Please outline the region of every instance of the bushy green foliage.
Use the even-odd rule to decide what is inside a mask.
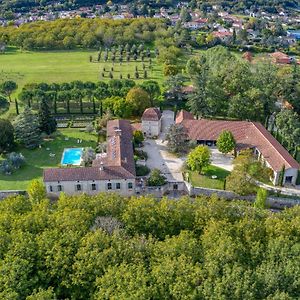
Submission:
[[[264,188],[259,188],[257,192],[256,201],[255,199],[254,205],[256,208],[260,208],[262,209],[266,208],[266,203],[268,194],[267,190],[263,189]]]
[[[299,297],[298,277],[300,270],[299,253],[300,232],[299,228],[300,208],[296,207],[277,214],[258,209],[244,202],[231,202],[215,199],[199,198],[195,199],[181,198],[176,201],[167,199],[157,200],[150,197],[135,197],[128,199],[112,194],[101,194],[91,197],[86,195],[76,196],[67,196],[62,194],[57,202],[52,204],[47,199],[34,202],[19,195],[0,202],[0,295],[2,299],[95,299],[266,299],[295,299]]]
[[[139,19],[125,20],[93,19],[85,19],[60,19],[49,22],[37,22],[25,24],[17,28],[10,26],[5,29],[0,27],[0,40],[5,36],[9,41],[10,44],[27,50],[32,49],[73,49],[77,47],[90,48],[96,48],[101,44],[110,47],[113,45],[117,45],[129,43],[131,44],[144,42],[148,43],[154,41],[157,36],[162,33],[167,34],[164,22],[157,19],[147,19],[143,18]]]
[[[191,78],[194,87],[194,91],[190,96],[187,104],[194,115],[201,116],[218,116],[231,117],[245,120],[264,121],[266,116],[271,115],[276,109],[276,102],[279,101],[278,94],[282,93],[283,88],[281,85],[282,79],[278,74],[278,68],[273,64],[266,62],[262,62],[252,65],[234,55],[227,49],[221,46],[217,46],[208,50],[200,55],[198,59],[192,58],[187,65],[187,71]]]
[[[15,136],[17,141],[22,144],[27,148],[29,149],[33,149],[37,147],[40,143],[41,141],[41,133],[39,128],[40,126],[39,121],[37,115],[33,113],[31,109],[27,106],[24,111],[18,116],[17,117],[14,122]]]
[[[211,154],[209,148],[206,146],[200,145],[193,149],[188,155],[186,163],[188,167],[190,170],[199,172],[199,174],[200,174],[203,168],[209,166],[210,162],[210,158]]]
[[[150,173],[150,169],[147,166],[136,164],[136,176],[145,176],[149,174]]]
[[[188,137],[187,133],[183,125],[179,124],[172,124],[169,128],[165,138],[167,142],[167,147],[170,152],[177,153],[184,153],[187,149],[186,142],[187,144]]]
[[[148,93],[142,88],[138,87],[133,87],[133,88],[129,90],[128,94],[126,96],[126,105],[129,105],[132,109],[132,111],[133,115],[138,116],[142,114],[146,108],[150,107],[151,105],[150,97]]]
[[[0,119],[0,153],[7,151],[11,149],[14,143],[14,129],[10,121],[5,119]]]
[[[153,169],[151,172],[149,177],[147,181],[148,186],[161,186],[165,184],[166,183],[166,179],[164,175],[163,175],[159,169]]]
[[[217,147],[219,151],[226,154],[234,150],[236,145],[236,143],[233,134],[229,131],[222,131],[217,140]]]
[[[144,137],[143,132],[139,130],[135,130],[133,133],[133,141],[135,145],[139,145],[142,144],[143,140],[144,142]]]

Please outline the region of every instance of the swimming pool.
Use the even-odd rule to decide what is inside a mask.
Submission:
[[[81,157],[83,150],[83,148],[66,148],[63,153],[61,161],[61,165],[75,165],[77,166],[81,164]]]

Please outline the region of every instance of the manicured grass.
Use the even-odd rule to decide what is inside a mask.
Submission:
[[[224,186],[224,181],[226,177],[230,174],[230,172],[224,169],[211,165],[208,167],[203,169],[202,175],[198,174],[198,172],[189,172],[190,180],[193,186],[198,187],[202,187],[214,189],[219,189],[223,190]],[[212,179],[213,174],[214,175],[218,177],[216,179]]]
[[[16,152],[21,152],[25,158],[26,162],[26,165],[9,176],[4,175],[0,175],[0,190],[7,190],[26,189],[29,182],[33,179],[40,179],[42,176],[43,168],[59,166],[64,148],[77,147],[95,147],[97,139],[96,135],[91,134],[84,132],[80,132],[79,129],[63,129],[55,133],[53,141],[45,141],[41,149],[30,150],[23,148],[15,149]],[[77,140],[82,138],[82,143],[78,145]],[[48,154],[55,153],[55,157],[51,158]],[[68,141],[64,139],[68,137]],[[47,152],[46,148],[50,148]]]
[[[74,51],[56,51],[34,52],[27,51],[23,52],[12,48],[10,51],[0,55],[0,81],[9,80],[13,80],[17,82],[19,86],[18,93],[26,83],[53,82],[69,82],[74,80],[89,81],[110,80],[108,71],[103,79],[99,77],[102,72],[104,66],[109,70],[113,65],[112,61],[103,62],[103,54],[100,62],[90,62],[89,58],[92,54],[94,61],[98,54],[94,51],[86,51],[82,50]],[[117,60],[114,65],[114,78],[119,79],[120,73],[126,79],[129,72],[133,80],[134,78],[135,68],[137,65],[141,78],[143,74],[142,65],[140,58],[135,62],[132,58],[130,62],[123,61],[121,66]],[[152,71],[148,69],[149,63],[146,57],[145,62],[148,73],[148,79],[152,79],[161,82],[163,78],[162,67],[156,64],[156,60],[152,56]],[[142,78],[137,81],[143,81]]]

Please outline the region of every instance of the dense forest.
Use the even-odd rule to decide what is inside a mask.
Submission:
[[[299,299],[300,281],[300,208],[288,209],[281,213],[273,213],[267,210],[258,209],[244,202],[228,202],[214,198],[183,199],[176,200],[164,199],[157,201],[150,196],[128,199],[112,194],[102,194],[92,197],[86,195],[72,196],[61,195],[59,200],[51,204],[44,196],[42,190],[32,186],[29,190],[29,199],[22,196],[10,198],[0,202],[0,299],[169,299]]]

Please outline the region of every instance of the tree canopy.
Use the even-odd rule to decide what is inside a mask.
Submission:
[[[211,154],[209,148],[206,146],[201,145],[199,146],[198,146],[189,153],[186,161],[187,165],[192,171],[196,171],[200,174],[203,168],[209,166],[210,162],[210,158]]]
[[[2,153],[11,149],[14,143],[14,129],[10,121],[5,119],[0,119],[0,153]]]
[[[236,143],[233,134],[229,131],[224,130],[224,131],[221,132],[217,140],[217,147],[219,151],[225,154],[226,154],[234,150],[236,145]]]
[[[175,201],[166,198],[159,201],[149,196],[128,199],[112,194],[69,196],[62,194],[57,202],[53,203],[43,197],[43,192],[36,183],[31,189],[30,198],[19,196],[9,198],[0,202],[0,299],[202,299],[294,299],[299,297],[299,274],[300,270],[298,245],[300,241],[300,208],[296,207],[279,213],[258,209],[245,202],[230,202],[212,198],[201,197],[191,200],[185,197]]]

